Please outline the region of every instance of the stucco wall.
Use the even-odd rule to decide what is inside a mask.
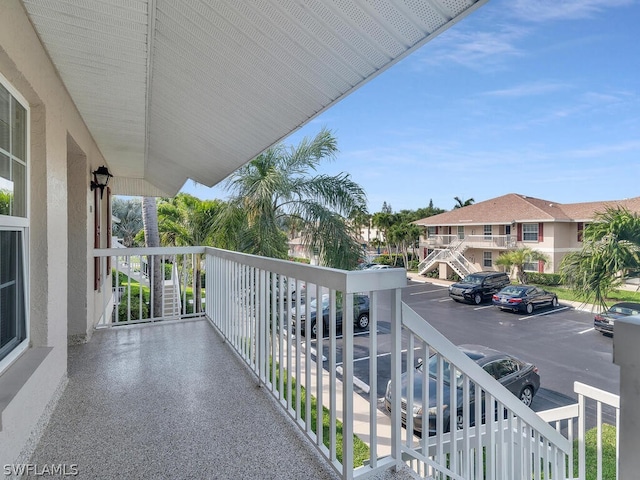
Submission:
[[[18,459],[41,416],[66,378],[67,346],[69,238],[77,236],[77,232],[69,230],[68,207],[70,199],[80,203],[72,227],[83,231],[79,234],[85,239],[92,227],[92,221],[88,214],[90,202],[93,197],[89,191],[89,172],[105,162],[35,34],[20,2],[16,0],[1,0],[0,5],[0,72],[8,81],[28,102],[31,116],[30,134],[29,185],[30,217],[29,244],[29,280],[30,352],[46,347],[47,353],[30,376],[20,377],[28,354],[18,358],[0,377],[8,378],[10,372],[21,378],[20,387],[2,413],[2,429],[0,433],[0,465],[14,462]],[[83,172],[76,172],[71,177],[77,179],[73,182],[74,194],[69,196],[67,136],[72,138],[86,159]],[[92,306],[96,302],[88,280],[77,294],[85,298],[84,303]],[[88,268],[90,249],[85,249],[76,264]]]

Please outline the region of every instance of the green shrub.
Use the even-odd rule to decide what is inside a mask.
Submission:
[[[149,306],[147,303],[147,298],[143,292],[142,317],[140,314],[140,299],[139,295],[132,295],[130,301],[130,319],[128,316],[128,312],[129,306],[125,291],[125,293],[118,307],[118,321],[122,322],[123,321],[145,319],[149,318]]]
[[[543,273],[527,272],[526,275],[528,283],[544,286],[556,286],[561,285],[561,275],[557,273]]]

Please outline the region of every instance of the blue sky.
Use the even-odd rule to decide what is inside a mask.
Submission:
[[[376,78],[287,138],[283,143],[296,145],[304,136],[313,137],[324,125],[335,133],[340,151],[335,162],[326,164],[322,173],[348,172],[366,190],[370,212],[378,212],[385,200],[396,211],[427,206],[431,198],[435,206],[451,210],[456,196],[478,202],[512,192],[564,203],[619,199],[640,196],[640,0],[493,0]],[[225,198],[227,194],[221,187],[208,188],[189,181],[182,190],[203,198]]]

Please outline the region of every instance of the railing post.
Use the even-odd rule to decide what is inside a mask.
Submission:
[[[401,445],[402,441],[401,424],[401,391],[402,357],[402,316],[401,289],[396,289],[392,292],[391,299],[391,359],[392,397],[391,420],[391,455],[396,463],[396,472],[402,468],[402,450]]]
[[[637,479],[640,471],[640,424],[640,404],[638,400],[638,393],[640,389],[640,356],[637,351],[640,344],[640,315],[616,320],[613,347],[613,360],[620,368],[620,427],[618,448],[619,452],[618,479],[623,480]]]

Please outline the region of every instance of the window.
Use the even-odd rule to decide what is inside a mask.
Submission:
[[[484,225],[483,229],[484,239],[487,240],[491,240],[492,234],[492,226],[490,225]]]
[[[428,226],[427,229],[427,238],[431,238],[435,236],[436,234],[436,227],[434,226]]]
[[[457,233],[458,239],[463,240],[465,237],[464,226],[458,226],[457,229]]]
[[[27,206],[27,160],[28,156],[27,129],[29,111],[22,105],[27,103],[17,98],[18,94],[5,85],[3,77],[0,76],[0,369],[26,348],[28,341],[26,294],[27,288],[26,266],[28,258],[26,244],[28,229]]]
[[[533,272],[538,272],[539,267],[538,266],[538,262],[531,262],[529,263],[524,263],[523,266],[524,271]]]
[[[492,257],[492,252],[488,251],[484,251],[486,252],[483,252],[483,267],[491,267],[493,266]]]
[[[539,238],[538,235],[539,223],[524,223],[523,226],[523,241],[530,241],[537,242]]]

